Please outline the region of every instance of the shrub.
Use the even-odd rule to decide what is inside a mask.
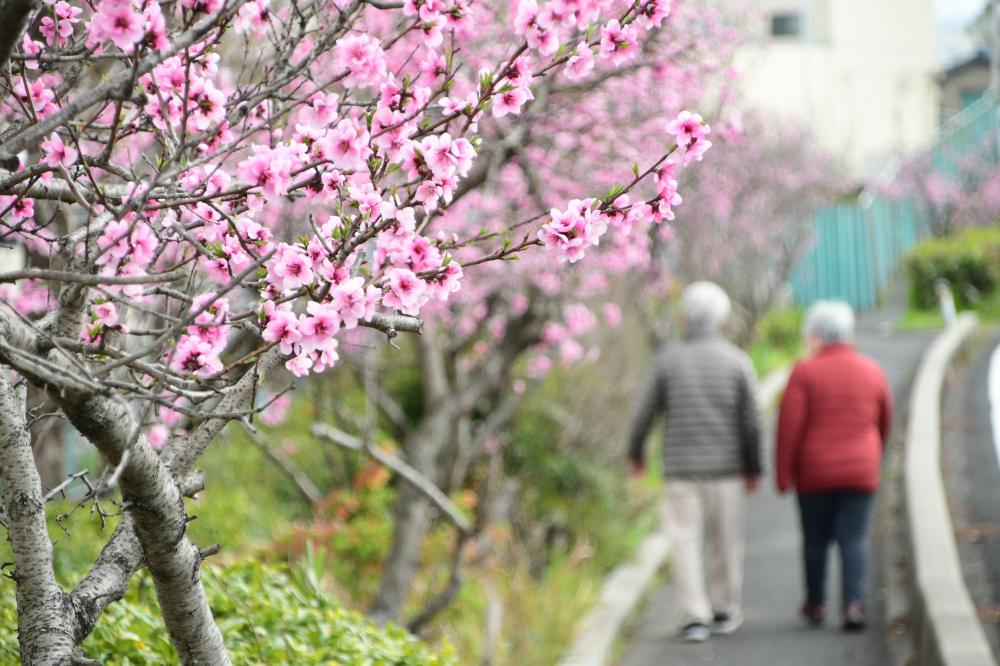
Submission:
[[[933,286],[938,279],[946,279],[950,284],[957,305],[962,308],[975,307],[982,301],[991,299],[1000,286],[1000,227],[970,229],[947,237],[931,239],[918,244],[906,262],[910,281],[910,306],[919,309],[933,309],[938,305]]]
[[[803,348],[802,328],[805,312],[800,308],[774,309],[761,317],[756,326],[756,336],[749,350],[751,358],[759,375],[763,376],[773,370],[789,363],[799,355]]]
[[[207,594],[234,663],[261,665],[286,664],[363,664],[374,666],[453,666],[456,662],[450,653],[436,654],[406,631],[393,626],[381,628],[336,603],[322,588],[320,575],[312,565],[293,570],[244,561],[240,563],[205,567],[203,577]],[[122,666],[176,663],[177,658],[163,626],[151,580],[145,572],[133,580],[125,599],[108,607],[91,636],[84,641],[83,648],[88,656]],[[0,598],[0,663],[16,663],[18,659],[14,594],[9,591]]]

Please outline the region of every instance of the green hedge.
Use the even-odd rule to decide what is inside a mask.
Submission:
[[[906,262],[910,280],[910,306],[919,309],[932,309],[938,306],[933,286],[938,279],[946,279],[950,284],[957,305],[961,308],[973,308],[982,300],[988,300],[995,294],[1000,286],[1000,227],[972,229],[946,237],[927,240],[917,245]]]
[[[203,579],[208,597],[234,664],[271,665],[280,664],[366,666],[453,666],[457,663],[450,654],[439,655],[398,627],[379,628],[360,615],[341,608],[322,588],[318,572],[312,567],[291,571],[246,560],[237,564],[205,567]],[[86,656],[121,666],[177,663],[177,655],[170,643],[160,615],[152,582],[145,573],[134,579],[124,600],[108,607],[91,636],[82,645]],[[0,664],[17,663],[19,658],[12,582],[0,595]]]

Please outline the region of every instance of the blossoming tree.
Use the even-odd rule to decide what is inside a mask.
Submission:
[[[484,168],[464,182],[452,206],[439,216],[439,228],[451,240],[464,237],[503,238],[512,245],[531,237],[519,232],[521,221],[532,219],[538,210],[551,209],[540,238],[546,246],[563,248],[566,263],[554,262],[545,250],[524,252],[517,262],[488,265],[466,275],[460,293],[425,310],[430,324],[418,344],[424,410],[418,422],[410,422],[383,391],[379,396],[384,415],[415,471],[447,492],[461,485],[475,460],[490,459],[487,444],[506,424],[516,404],[524,373],[515,369],[526,365],[528,377],[540,375],[555,364],[572,364],[589,356],[580,341],[602,315],[615,322],[618,307],[610,303],[595,314],[614,279],[630,270],[645,275],[644,283],[654,288],[663,280],[652,260],[650,236],[667,232],[678,202],[677,175],[686,165],[698,161],[711,144],[701,117],[678,109],[709,100],[709,80],[731,81],[724,64],[738,36],[717,14],[693,6],[676,8],[667,26],[622,60],[624,67],[572,58],[564,71],[536,86],[534,101],[516,121],[483,123],[482,132],[490,152]],[[399,486],[395,504],[392,546],[371,611],[377,619],[398,619],[416,572],[421,541],[435,511],[433,498],[412,483]],[[681,148],[663,160],[641,139],[665,124]],[[455,250],[462,265],[479,264],[490,252],[474,245]],[[593,216],[597,198],[575,199],[585,192],[602,192],[613,208],[599,220]],[[639,164],[655,164],[650,183],[643,188]],[[422,612],[407,623],[418,628],[428,616]],[[620,164],[637,165],[632,174]]]
[[[724,287],[733,299],[743,338],[749,341],[756,321],[775,305],[775,301],[812,240],[807,218],[839,189],[846,189],[833,159],[818,147],[806,129],[790,121],[778,124],[766,119],[760,112],[735,113],[719,124],[712,167],[687,170],[682,181],[684,191],[700,205],[679,208],[674,228],[676,236],[668,248],[667,259],[681,280],[711,279]]]
[[[625,196],[668,163],[689,163],[707,148],[700,119],[689,114],[656,122],[630,184],[607,194],[597,192],[481,234],[447,235],[442,220],[489,147],[479,124],[518,116],[544,83],[564,71],[583,75],[597,62],[624,67],[670,13],[666,0],[553,0],[519,5],[461,0],[305,0],[234,2],[230,0],[103,0],[88,2],[13,0],[1,3],[0,56],[8,74],[0,85],[0,234],[29,260],[1,274],[0,349],[0,450],[4,519],[13,551],[22,660],[34,664],[83,662],[78,646],[142,564],[150,569],[166,627],[183,663],[230,663],[197,574],[204,552],[187,539],[184,499],[203,485],[193,465],[229,421],[253,419],[259,381],[280,364],[300,377],[335,365],[341,336],[360,326],[386,333],[419,332],[423,311],[454,296],[471,267],[507,259],[537,245],[548,263],[579,260],[623,219],[648,227],[672,204],[670,187],[632,204]],[[90,571],[73,591],[64,590],[54,578],[43,491],[33,462],[28,428],[39,415],[25,409],[28,385],[45,391],[62,415],[97,448],[107,466],[93,493],[120,489],[125,514]]]

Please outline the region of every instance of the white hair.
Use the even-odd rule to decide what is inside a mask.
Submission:
[[[817,301],[809,309],[806,316],[804,327],[804,333],[807,338],[817,338],[824,344],[831,344],[839,342],[848,342],[853,338],[855,319],[853,310],[848,303],[841,301]]]
[[[731,308],[730,300],[724,290],[714,283],[706,281],[700,281],[690,284],[683,292],[681,298],[681,313],[686,327],[689,332],[700,333],[715,333],[729,315]]]

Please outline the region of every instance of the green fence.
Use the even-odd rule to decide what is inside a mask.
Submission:
[[[811,247],[792,273],[791,284],[796,302],[805,306],[819,299],[844,299],[858,310],[874,308],[888,285],[900,261],[914,244],[929,233],[931,226],[927,207],[915,196],[890,197],[869,190],[853,201],[828,205],[817,211],[808,223],[813,227]],[[940,138],[929,150],[929,167],[950,178],[971,177],[961,163],[973,157],[986,165],[998,163],[998,107],[996,93],[986,93],[980,100],[952,118],[942,128]]]

